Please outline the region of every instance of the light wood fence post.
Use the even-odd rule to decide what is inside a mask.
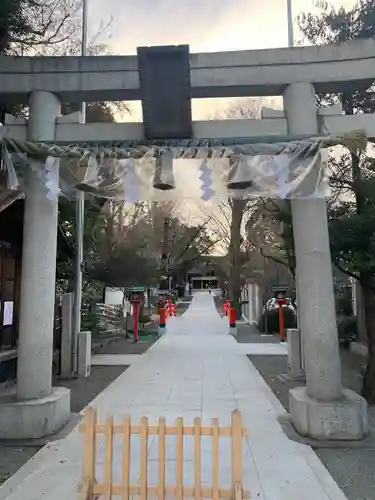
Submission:
[[[91,499],[93,495],[93,490],[95,478],[96,445],[96,431],[97,413],[94,408],[88,408],[85,413],[84,418],[84,445],[83,468],[83,483],[82,498],[85,500]]]
[[[165,418],[159,418],[158,435],[158,488],[157,486],[158,494],[158,500],[165,500],[165,463],[166,441],[166,423]]]
[[[232,412],[231,419],[231,427],[232,449],[231,457],[232,459],[232,481],[234,490],[233,495],[234,500],[242,500],[243,493],[242,490],[242,417],[240,412],[237,410]]]
[[[123,445],[122,468],[122,483],[123,481],[122,490],[122,500],[129,500],[130,472],[130,468],[131,436],[131,422],[130,417],[131,416],[127,415],[124,420],[123,425]]]

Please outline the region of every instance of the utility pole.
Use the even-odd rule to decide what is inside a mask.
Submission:
[[[78,336],[81,329],[81,316],[82,294],[82,275],[83,253],[84,218],[84,206],[85,202],[84,197],[84,192],[76,190],[76,244],[75,267],[74,311],[73,326],[72,366],[74,375],[77,373],[77,364]],[[81,54],[83,58],[87,55],[87,0],[82,0],[82,26],[81,49]],[[86,104],[84,101],[81,108],[82,123],[86,123]]]
[[[288,36],[288,47],[293,47],[294,45],[294,36],[293,21],[292,4],[292,0],[287,0],[287,16]]]
[[[287,0],[287,15],[288,37],[288,47],[292,48],[294,45],[294,38],[293,19],[292,0]],[[296,299],[297,308],[296,306],[297,320],[297,327],[298,329],[300,325],[299,314],[300,314],[298,295],[298,278],[296,273],[295,277]]]

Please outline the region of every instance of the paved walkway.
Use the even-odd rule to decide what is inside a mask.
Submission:
[[[204,423],[210,423],[212,417],[219,417],[221,424],[229,424],[230,412],[234,409],[241,409],[249,435],[244,444],[244,467],[245,487],[251,490],[253,500],[345,500],[344,496],[314,453],[309,447],[292,442],[283,433],[277,418],[284,410],[247,357],[238,343],[228,334],[227,321],[217,314],[212,297],[203,292],[196,294],[187,312],[180,318],[172,318],[168,327],[168,333],[91,403],[98,408],[101,421],[111,411],[117,419],[128,411],[134,420],[146,414],[151,421],[164,414],[170,424],[179,416],[183,416],[188,425],[197,416],[201,416]],[[75,431],[62,440],[45,448],[0,489],[0,499],[15,500],[72,500],[78,498],[75,487],[80,477],[82,449],[81,436]],[[229,444],[224,439],[220,451],[220,475],[223,488],[229,481]],[[204,443],[202,474],[204,482],[209,481],[210,443]],[[168,454],[167,481],[171,483],[174,467],[172,442],[167,446]],[[184,464],[185,482],[191,484],[193,464],[190,455]],[[155,482],[156,462],[153,462],[149,472],[150,480]],[[150,444],[151,457],[156,458],[156,441]],[[115,446],[115,454],[121,453],[119,447]],[[120,471],[115,469],[114,480]],[[103,471],[99,464],[98,473]]]

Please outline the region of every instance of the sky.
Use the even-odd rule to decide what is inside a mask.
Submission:
[[[280,47],[287,45],[287,31],[286,0],[104,0],[88,0],[89,39],[95,36],[101,23],[105,24],[112,18],[110,26],[102,35],[100,40],[107,42],[112,53],[125,55],[136,54],[137,46],[185,44],[190,44],[190,52],[213,52]],[[216,100],[200,100],[192,102],[193,120],[207,119],[219,114],[228,106],[228,99]],[[318,11],[314,6],[314,0],[293,0],[293,18],[304,11]],[[142,121],[142,116],[140,103],[131,103],[132,114],[116,117],[120,121]],[[332,5],[349,7],[356,3],[352,0],[330,0]],[[300,36],[295,26],[295,39],[299,40]]]
[[[137,46],[172,44],[190,44],[190,52],[212,52],[230,50],[255,49],[287,46],[287,36],[286,0],[115,0],[87,0],[89,8],[89,23],[92,33],[102,21],[107,21],[112,15],[113,19],[110,31],[112,35],[111,47],[114,52],[120,54],[135,54]],[[298,13],[314,10],[314,0],[293,0],[293,17],[297,17]],[[331,0],[329,4],[349,6],[353,5],[353,0]]]

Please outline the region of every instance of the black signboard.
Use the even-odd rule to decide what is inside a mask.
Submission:
[[[186,139],[192,137],[191,95],[190,76],[189,45],[180,46],[144,47],[137,48],[138,60],[138,66],[141,92],[145,139]]]

